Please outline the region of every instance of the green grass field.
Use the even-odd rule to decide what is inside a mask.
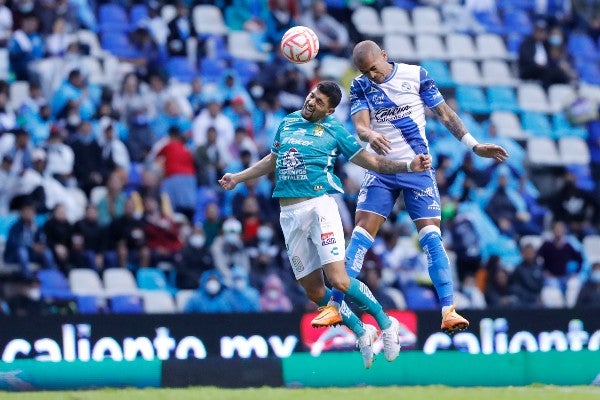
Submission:
[[[258,388],[238,389],[222,389],[211,387],[200,387],[181,389],[108,389],[84,391],[33,392],[17,393],[0,392],[0,400],[110,400],[115,399],[138,400],[334,400],[428,400],[445,398],[467,400],[493,399],[498,400],[596,400],[600,399],[600,387],[584,386],[553,386],[534,385],[525,387],[483,387],[461,388],[438,386],[334,388],[314,389]]]

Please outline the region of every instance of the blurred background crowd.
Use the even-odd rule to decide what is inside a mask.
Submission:
[[[287,113],[299,109],[312,85],[323,79],[335,79],[344,89],[344,98],[335,115],[352,131],[346,90],[357,72],[349,62],[353,44],[366,38],[378,41],[394,61],[422,64],[436,81],[446,99],[477,139],[503,145],[512,156],[503,166],[471,155],[430,113],[427,128],[440,192],[444,241],[451,258],[458,308],[598,306],[600,299],[600,1],[558,0],[232,0],[200,1],[0,0],[0,196],[1,312],[13,315],[60,313],[304,311],[313,309],[291,273],[278,221],[278,203],[271,198],[273,176],[262,178],[223,193],[216,181],[223,173],[240,171],[267,154],[279,122]],[[399,202],[367,256],[361,276],[385,308],[438,309],[437,301],[412,222]],[[298,66],[283,60],[278,49],[281,34],[294,25],[308,25],[318,34],[321,48],[317,60]],[[336,196],[347,235],[350,231],[363,170],[342,160],[335,166],[347,192]]]

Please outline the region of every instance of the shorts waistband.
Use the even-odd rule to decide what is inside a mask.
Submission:
[[[331,199],[329,198],[331,197],[326,194],[321,196],[320,196],[309,199],[295,204],[283,206],[281,206],[281,211],[293,211],[307,207],[313,206],[324,199]]]

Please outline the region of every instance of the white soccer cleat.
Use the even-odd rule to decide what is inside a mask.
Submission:
[[[378,336],[377,329],[373,326],[369,324],[363,324],[366,331],[361,337],[359,337],[356,343],[357,346],[362,355],[365,368],[368,369],[372,366],[374,360],[374,356],[373,345],[376,340]]]
[[[393,317],[389,317],[391,321],[391,326],[388,328],[383,330],[382,333],[383,349],[386,360],[390,362],[395,360],[399,354],[401,347],[399,339],[399,323],[397,319]]]

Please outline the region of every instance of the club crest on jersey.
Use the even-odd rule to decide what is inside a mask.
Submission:
[[[323,136],[324,131],[324,127],[320,125],[316,125],[314,128],[314,136],[321,137]]]
[[[403,81],[401,85],[401,90],[404,92],[410,92],[412,88],[411,87],[410,83],[406,81]]]
[[[322,233],[321,236],[322,246],[324,246],[332,244],[336,244],[336,240],[333,232]]]

